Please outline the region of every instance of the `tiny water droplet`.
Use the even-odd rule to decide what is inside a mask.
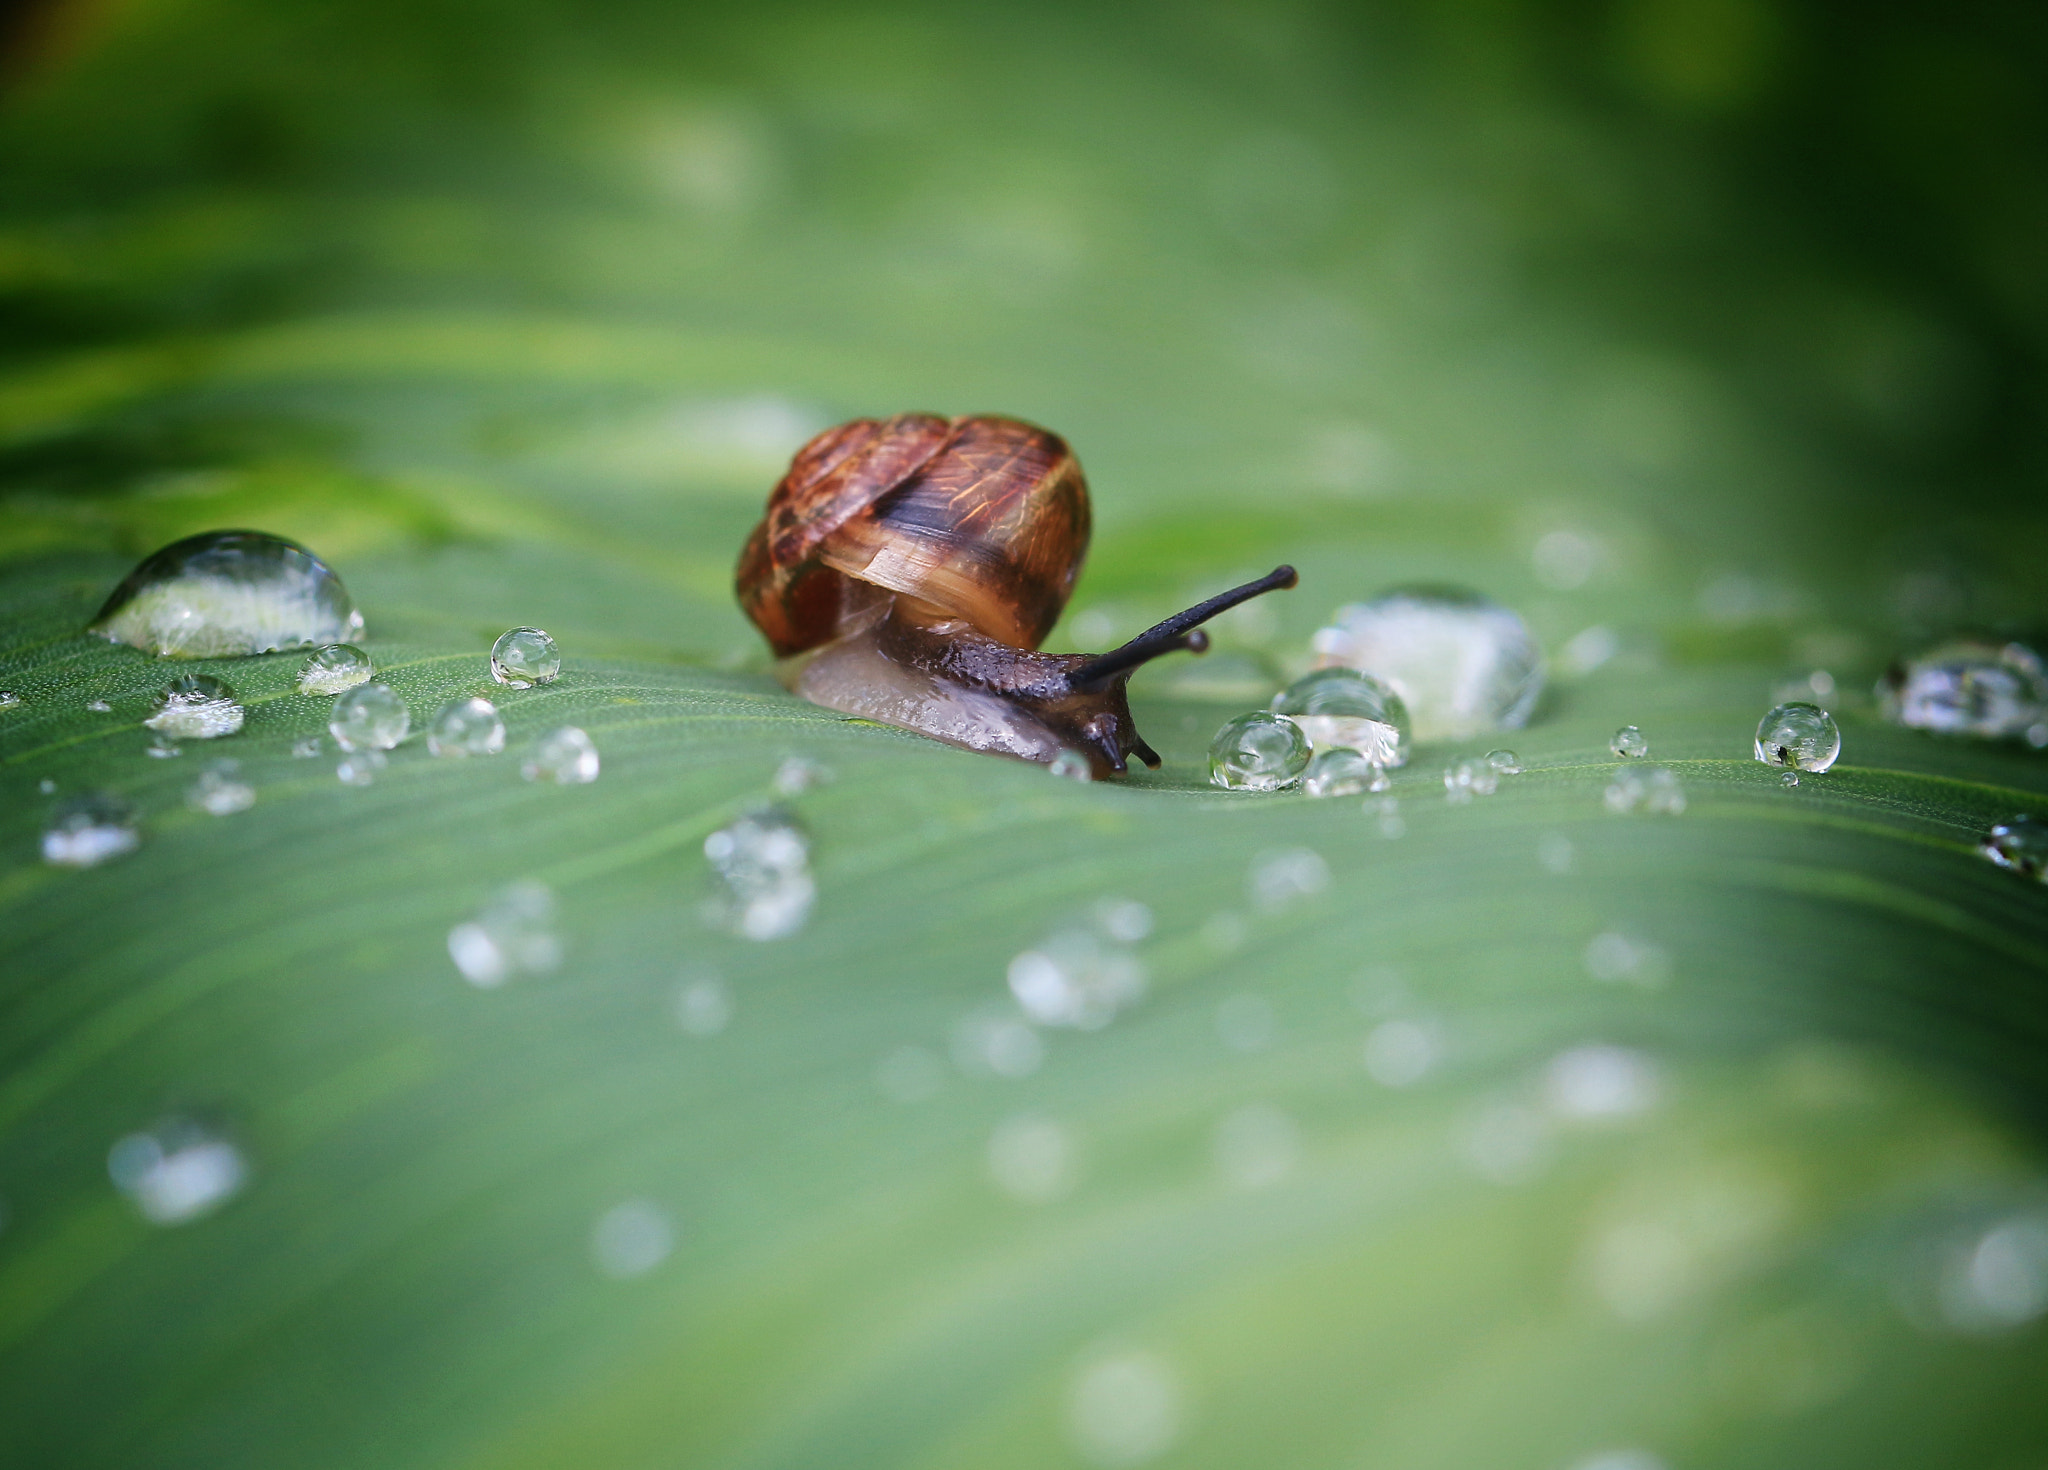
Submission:
[[[410,729],[410,711],[405,701],[383,683],[364,683],[336,697],[327,727],[337,744],[345,752],[392,749],[403,741]]]
[[[1391,1088],[1405,1088],[1422,1079],[1436,1064],[1442,1053],[1442,1042],[1436,1028],[1425,1022],[1409,1019],[1392,1019],[1379,1024],[1367,1036],[1363,1051],[1364,1067],[1376,1082]]]
[[[242,729],[246,714],[233,689],[222,680],[204,673],[192,673],[176,678],[154,697],[153,714],[143,722],[146,726],[173,738],[214,739],[235,733]]]
[[[249,1174],[246,1159],[234,1144],[208,1128],[185,1118],[170,1118],[148,1130],[124,1136],[109,1150],[108,1169],[113,1183],[151,1224],[173,1226],[193,1222],[215,1211],[241,1190]]]
[[[560,785],[588,784],[598,779],[601,764],[599,754],[590,736],[578,727],[564,726],[541,737],[521,764],[521,776],[528,781],[548,781]]]
[[[292,747],[291,754],[294,758],[302,759],[317,758],[322,754],[322,742],[318,735],[297,740]]]
[[[88,712],[99,713],[111,713],[112,705],[106,700],[102,698],[97,698],[85,704],[85,708]]]
[[[1755,760],[1770,765],[1817,773],[1827,771],[1837,759],[1841,748],[1840,731],[1834,718],[1826,711],[1810,703],[1796,701],[1778,705],[1766,713],[1756,729],[1753,750]]]
[[[548,973],[560,964],[563,946],[554,931],[555,900],[548,886],[535,880],[520,880],[501,889],[473,919],[453,926],[446,939],[449,955],[466,980],[480,989],[496,988],[515,975]]]
[[[1506,749],[1496,749],[1486,753],[1485,760],[1499,775],[1506,776],[1521,774],[1524,769],[1518,756],[1514,751]]]
[[[153,759],[167,759],[181,757],[183,748],[167,735],[160,732],[154,735],[144,751],[145,755]]]
[[[1052,775],[1063,779],[1085,783],[1093,780],[1092,767],[1087,757],[1079,751],[1064,747],[1050,761],[1047,768]]]
[[[793,755],[783,759],[770,783],[776,794],[784,798],[792,798],[834,779],[833,771],[821,763],[803,755]]]
[[[1983,738],[2022,736],[2048,712],[2048,673],[2039,654],[2020,642],[2000,645],[1971,641],[1946,643],[1891,668],[1877,690],[1884,718],[1911,728]]]
[[[491,651],[491,670],[495,681],[516,689],[523,689],[551,682],[560,674],[561,658],[555,641],[543,630],[523,626],[509,630],[497,639]]]
[[[301,694],[321,696],[337,695],[368,681],[374,673],[372,661],[362,649],[350,644],[336,643],[319,648],[308,658],[299,675],[297,686]]]
[[[1613,1119],[1640,1114],[1655,1106],[1662,1094],[1662,1080],[1655,1060],[1642,1052],[1607,1044],[1588,1044],[1566,1050],[1552,1059],[1544,1073],[1544,1098],[1553,1116],[1579,1120]]]
[[[223,816],[246,810],[254,804],[256,797],[254,788],[239,777],[240,764],[232,760],[220,760],[209,764],[187,794],[187,802],[192,808],[217,816]]]
[[[1980,845],[1980,851],[1995,864],[2043,882],[2048,882],[2048,823],[2025,815],[2018,815],[1992,827]]]
[[[23,702],[19,695],[11,691],[0,690],[0,710],[11,709],[20,706]]]
[[[1310,798],[1326,798],[1360,794],[1374,790],[1374,782],[1387,782],[1384,770],[1370,761],[1356,749],[1344,746],[1336,746],[1317,751],[1310,762],[1303,779],[1302,788]]]
[[[1453,804],[1468,804],[1474,797],[1494,794],[1498,790],[1499,772],[1488,760],[1461,760],[1444,770],[1443,777],[1446,800]]]
[[[1409,715],[1399,695],[1378,679],[1349,668],[1333,667],[1316,670],[1296,681],[1273,700],[1272,709],[1298,724],[1316,752],[1346,747],[1358,752],[1370,763],[1392,769],[1406,762],[1410,735]]]
[[[44,795],[54,795],[57,789],[57,785],[53,778],[42,778],[38,783],[38,791]]]
[[[56,866],[89,868],[136,850],[140,842],[135,813],[127,803],[112,794],[100,792],[69,798],[58,805],[41,835],[41,853],[44,863]]]
[[[2029,745],[2036,749],[2048,748],[2048,721],[2040,721],[2029,726],[2024,733],[2024,737]]]
[[[1788,788],[1795,788],[1800,784],[1799,773],[1795,770],[1786,770],[1781,777],[1781,784]]]
[[[1611,812],[1624,815],[1640,810],[1648,814],[1677,815],[1685,811],[1687,802],[1682,784],[1673,772],[1665,768],[1653,768],[1648,770],[1624,769],[1617,772],[1603,794],[1604,803]]]
[[[87,630],[165,658],[202,658],[245,656],[293,648],[345,642],[363,632],[363,620],[341,581],[315,554],[285,539],[253,531],[219,531],[193,536],[167,546],[144,560],[111,595]]]
[[[673,1013],[680,1028],[691,1037],[707,1038],[721,1034],[730,1024],[735,1008],[731,986],[716,972],[703,967],[688,974],[677,986],[673,1003]]]
[[[459,758],[500,753],[505,746],[505,727],[496,707],[482,696],[448,701],[437,711],[428,728],[427,743],[430,755]]]
[[[1235,717],[1220,728],[1210,745],[1210,777],[1212,784],[1226,789],[1269,792],[1291,788],[1299,783],[1310,761],[1310,742],[1299,726],[1285,717],[1265,711],[1252,711]]]
[[[744,816],[706,837],[703,850],[713,869],[715,893],[706,908],[707,919],[737,937],[765,941],[788,937],[804,927],[816,899],[816,886],[808,865],[809,839],[795,821],[778,811],[762,811]]]
[[[598,1272],[614,1280],[628,1280],[647,1274],[667,1259],[674,1249],[675,1230],[667,1214],[648,1200],[630,1200],[607,1211],[592,1227],[591,1258]]]
[[[1400,697],[1411,720],[1413,737],[1420,741],[1462,740],[1487,731],[1519,728],[1526,723],[1545,682],[1541,651],[1519,615],[1477,593],[1451,588],[1421,587],[1394,590],[1370,601],[1339,608],[1331,624],[1314,635],[1313,648],[1320,665],[1348,667],[1376,676]]]
[[[371,785],[377,776],[388,764],[388,757],[383,750],[372,747],[349,752],[336,764],[336,777],[347,786],[364,787]]]
[[[1616,731],[1609,743],[1610,750],[1615,756],[1630,759],[1642,758],[1648,754],[1648,742],[1642,731],[1634,725],[1627,725]]]

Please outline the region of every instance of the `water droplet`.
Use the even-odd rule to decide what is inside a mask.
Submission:
[[[154,712],[143,724],[171,738],[212,739],[237,733],[243,726],[246,714],[233,689],[223,681],[201,672],[178,677],[157,694],[152,705]]]
[[[1603,799],[1608,809],[1617,814],[1626,814],[1640,810],[1649,814],[1676,815],[1685,812],[1687,801],[1683,787],[1676,775],[1666,767],[1645,770],[1624,769],[1617,772],[1603,794]]]
[[[899,1103],[912,1104],[929,1100],[943,1090],[945,1073],[939,1058],[926,1048],[906,1045],[895,1049],[883,1057],[876,1067],[875,1084],[884,1097]]]
[[[1662,1084],[1655,1061],[1641,1052],[1606,1044],[1590,1044],[1567,1050],[1552,1059],[1544,1073],[1544,1098],[1552,1114],[1561,1118],[1583,1120],[1613,1119],[1640,1114],[1655,1106],[1662,1094]]]
[[[2048,824],[2026,815],[2018,815],[1992,827],[1980,844],[1980,851],[1994,863],[2040,881],[2048,882]]]
[[[145,1131],[125,1136],[114,1144],[108,1155],[109,1174],[117,1188],[129,1197],[147,1221],[169,1227],[195,1221],[213,1212],[239,1192],[248,1178],[247,1162],[234,1144],[191,1120],[172,1117]]]
[[[1474,797],[1494,794],[1498,787],[1499,771],[1487,760],[1461,760],[1444,770],[1443,781],[1447,801],[1456,804],[1469,803]]]
[[[346,643],[335,643],[317,649],[302,667],[297,686],[301,694],[322,696],[337,695],[368,681],[374,673],[372,661],[362,649]]]
[[[795,797],[818,786],[831,782],[835,778],[830,768],[806,756],[792,755],[782,760],[771,782],[774,793],[786,799]]]
[[[1796,788],[1800,783],[1798,771],[1788,770],[1781,775],[1781,784],[1788,788]]]
[[[2048,748],[2048,721],[2040,721],[2029,726],[2024,733],[2024,737],[2028,744],[2036,749]]]
[[[984,1009],[964,1017],[952,1032],[952,1057],[961,1071],[970,1075],[991,1075],[1011,1079],[1023,1078],[1035,1072],[1043,1062],[1046,1046],[1036,1031],[1024,1020],[1007,1011]]]
[[[1524,768],[1518,756],[1514,751],[1506,749],[1497,749],[1488,751],[1484,759],[1491,766],[1495,772],[1502,776],[1509,776],[1521,774]]]
[[[23,702],[20,696],[11,691],[0,690],[0,710],[12,709],[20,706]]]
[[[495,988],[517,974],[544,974],[557,968],[562,958],[562,945],[554,930],[555,900],[548,886],[535,880],[520,880],[501,889],[474,919],[457,924],[449,931],[446,948],[463,977],[479,988]]]
[[[154,735],[144,750],[145,755],[153,759],[168,759],[182,757],[182,747],[166,734],[160,732]]]
[[[1144,964],[1122,944],[1095,929],[1069,926],[1012,958],[1006,972],[1008,987],[1027,1017],[1037,1025],[1096,1030],[1143,997],[1146,977]]]
[[[188,806],[219,817],[246,810],[254,804],[256,797],[255,789],[239,777],[240,765],[232,760],[219,760],[208,765],[187,793]]]
[[[592,1261],[600,1273],[617,1281],[647,1275],[669,1257],[675,1244],[674,1226],[666,1213],[649,1201],[639,1199],[623,1202],[604,1213],[593,1226],[590,1245]]]
[[[1596,980],[1606,983],[1626,983],[1649,989],[1661,988],[1670,980],[1672,969],[1671,957],[1660,945],[1608,930],[1597,935],[1587,945],[1582,958],[1588,973]]]
[[[1272,1004],[1263,996],[1251,993],[1239,993],[1225,998],[1218,1006],[1216,1014],[1216,1030],[1223,1044],[1231,1050],[1248,1053],[1267,1049],[1274,1039],[1275,1023]]]
[[[57,789],[56,782],[50,778],[42,778],[38,783],[38,791],[44,795],[54,795]]]
[[[1961,640],[1941,646],[1894,666],[1877,689],[1884,717],[1911,728],[1988,738],[2022,736],[2048,709],[2048,674],[2039,655],[2023,644],[2009,643],[2002,646]]]
[[[1107,937],[1120,944],[1135,944],[1150,936],[1154,926],[1154,915],[1147,904],[1133,900],[1111,897],[1097,902],[1094,911],[1095,920]]]
[[[1956,1331],[1976,1335],[1992,1335],[2022,1327],[2048,1313],[2048,1216],[2037,1210],[2006,1216],[1950,1242],[1937,1276],[1936,1296],[1943,1324]]]
[[[700,969],[688,975],[679,984],[674,995],[673,1010],[676,1022],[687,1035],[706,1039],[721,1034],[729,1025],[736,1008],[731,986],[716,971]]]
[[[1080,752],[1072,749],[1062,748],[1047,765],[1051,775],[1064,779],[1081,782],[1092,781],[1092,768],[1087,757]]]
[[[1841,742],[1838,724],[1828,712],[1810,703],[1794,702],[1777,705],[1764,716],[1756,729],[1753,758],[1766,764],[1808,772],[1826,772],[1839,756]]]
[[[1389,768],[1400,767],[1407,759],[1410,734],[1408,713],[1399,695],[1378,679],[1349,668],[1333,667],[1316,670],[1296,681],[1273,700],[1272,709],[1299,725],[1317,752],[1347,747],[1358,752],[1370,763]]]
[[[1639,728],[1633,725],[1619,728],[1609,742],[1610,751],[1617,757],[1635,759],[1647,756],[1649,749],[1647,739]]]
[[[1291,788],[1301,780],[1310,760],[1310,743],[1300,727],[1285,717],[1264,711],[1252,711],[1235,717],[1221,727],[1209,746],[1211,784],[1227,789],[1268,792]]]
[[[799,826],[786,815],[770,810],[747,815],[705,838],[704,851],[713,868],[718,891],[707,907],[707,918],[736,937],[765,941],[792,936],[805,924],[816,899],[816,887],[808,865],[809,840]]]
[[[1364,1046],[1363,1061],[1368,1074],[1376,1081],[1389,1088],[1403,1088],[1421,1080],[1439,1060],[1443,1046],[1435,1027],[1416,1020],[1396,1019],[1383,1022],[1368,1033]]]
[[[373,783],[378,773],[388,766],[388,758],[384,751],[376,748],[368,748],[347,753],[336,765],[336,776],[343,784],[359,787],[367,787]]]
[[[544,630],[528,627],[510,629],[497,639],[491,651],[491,671],[497,682],[516,689],[523,689],[551,682],[560,674],[561,658],[554,640]]]
[[[586,784],[596,781],[600,772],[600,757],[590,736],[578,727],[564,726],[541,738],[521,764],[521,775],[528,781],[550,781],[559,785]]]
[[[87,703],[85,707],[88,712],[99,713],[109,713],[113,710],[111,703],[101,697]]]
[[[245,656],[287,649],[346,642],[362,633],[364,621],[339,578],[316,555],[288,540],[253,531],[220,531],[188,537],[147,557],[114,591],[87,630],[115,642],[126,643],[162,657],[201,658]]]
[[[1299,1160],[1301,1146],[1298,1125],[1284,1110],[1269,1104],[1249,1104],[1230,1113],[1219,1122],[1212,1144],[1216,1168],[1226,1183],[1239,1189],[1259,1189],[1276,1185],[1291,1173]]]
[[[78,868],[92,867],[135,850],[140,842],[134,811],[118,797],[105,793],[92,793],[68,799],[57,806],[41,837],[41,855],[46,864]]]
[[[1374,789],[1375,780],[1388,784],[1383,771],[1355,749],[1339,746],[1318,751],[1308,765],[1302,784],[1303,792],[1312,798],[1326,798],[1361,794]]]
[[[1247,884],[1249,896],[1254,907],[1262,913],[1276,913],[1323,892],[1329,886],[1330,872],[1326,861],[1315,851],[1305,848],[1293,848],[1260,853],[1250,865]]]
[[[1545,680],[1541,653],[1525,624],[1514,612],[1476,593],[1442,587],[1395,590],[1371,601],[1339,608],[1332,623],[1315,634],[1313,645],[1319,664],[1357,669],[1384,681],[1401,698],[1412,721],[1413,737],[1422,741],[1463,740],[1488,731],[1522,727],[1532,710]]]
[[[402,742],[410,730],[410,711],[405,701],[383,683],[365,683],[336,697],[327,727],[337,744],[345,752],[392,749]]]
[[[990,1177],[1001,1191],[1024,1204],[1041,1205],[1052,1203],[1070,1194],[1077,1180],[1077,1149],[1068,1130],[1052,1119],[1038,1115],[1021,1115],[1007,1120],[994,1131],[987,1150],[987,1165]]]
[[[1170,1366],[1155,1353],[1121,1351],[1096,1357],[1077,1372],[1067,1400],[1067,1427],[1074,1449],[1089,1463],[1111,1470],[1142,1464],[1164,1454],[1178,1438],[1182,1420],[1182,1390]]]
[[[498,754],[505,744],[505,727],[496,707],[482,696],[448,701],[437,711],[428,728],[427,741],[429,752],[436,757],[463,757]]]
[[[1573,871],[1575,857],[1575,846],[1563,833],[1548,833],[1540,838],[1537,845],[1537,858],[1540,866],[1547,872],[1556,876],[1567,876]]]

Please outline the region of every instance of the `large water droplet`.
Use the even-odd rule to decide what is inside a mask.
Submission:
[[[368,681],[374,673],[372,661],[362,649],[349,644],[337,643],[317,649],[301,669],[297,686],[301,694],[322,696],[337,695]]]
[[[1612,754],[1625,759],[1637,759],[1647,756],[1649,748],[1647,740],[1640,728],[1633,725],[1626,725],[1617,730],[1610,740],[1609,747]]]
[[[144,721],[146,726],[172,738],[211,739],[233,734],[242,728],[246,715],[231,686],[209,674],[197,673],[180,676],[158,693],[153,703],[154,713]]]
[[[1754,758],[1767,764],[1807,772],[1826,772],[1839,756],[1841,742],[1838,724],[1827,711],[1806,702],[1790,702],[1773,707],[1761,720],[1755,733]]]
[[[427,742],[430,753],[438,757],[464,757],[499,754],[505,746],[505,726],[496,708],[490,701],[479,696],[447,702],[437,711],[428,728]]]
[[[410,711],[404,700],[383,683],[367,683],[350,690],[335,699],[328,727],[337,744],[346,752],[392,749],[404,739],[410,728]]]
[[[1372,763],[1388,768],[1400,767],[1408,759],[1409,715],[1399,695],[1378,679],[1349,668],[1335,667],[1316,670],[1298,680],[1273,700],[1272,709],[1299,724],[1317,752],[1341,747],[1356,750]]]
[[[1994,863],[2040,881],[2048,882],[2048,824],[2026,815],[2018,815],[1992,827],[1980,844],[1980,851]]]
[[[247,1180],[247,1162],[233,1143],[195,1122],[173,1117],[146,1131],[128,1135],[114,1144],[108,1155],[109,1174],[116,1186],[131,1199],[144,1218],[154,1224],[168,1226],[190,1223],[211,1213],[237,1194]]]
[[[553,681],[559,674],[561,658],[554,640],[543,629],[519,627],[508,631],[496,639],[491,652],[491,671],[497,682],[516,689],[524,689]]]
[[[1304,793],[1313,798],[1325,798],[1360,794],[1376,789],[1376,783],[1385,780],[1383,770],[1354,748],[1336,746],[1316,752],[1308,765],[1302,783]]]
[[[218,531],[185,538],[147,557],[112,593],[88,629],[114,642],[126,643],[162,657],[199,658],[244,656],[292,648],[346,642],[362,633],[364,621],[339,578],[315,554],[283,538],[252,531]]]
[[[595,781],[600,773],[600,757],[591,737],[579,727],[564,726],[542,737],[521,764],[521,776],[528,781],[548,781],[559,785],[588,784]]]
[[[1290,788],[1302,779],[1310,759],[1310,742],[1299,726],[1288,718],[1265,711],[1253,711],[1235,717],[1220,728],[1210,745],[1210,777],[1213,785],[1229,789],[1269,792]]]
[[[548,973],[561,962],[562,945],[554,930],[555,903],[553,893],[544,883],[524,879],[506,886],[472,920],[457,924],[448,932],[448,953],[466,980],[480,988],[496,988],[514,975]]]
[[[2022,736],[2048,711],[2048,674],[2038,653],[2024,645],[1958,641],[1940,646],[1910,660],[1894,665],[1877,690],[1884,717],[1911,728],[1989,738]]]
[[[1516,728],[1526,723],[1544,684],[1541,652],[1525,624],[1514,612],[1476,593],[1449,588],[1411,588],[1392,591],[1370,601],[1339,608],[1332,623],[1315,634],[1313,645],[1319,664],[1357,669],[1385,681],[1404,702],[1416,740],[1462,740],[1487,731]]]
[[[219,817],[246,810],[254,804],[256,793],[253,786],[239,778],[240,764],[232,760],[221,760],[210,763],[187,793],[188,806]]]
[[[136,850],[140,841],[134,810],[118,797],[105,793],[92,793],[68,799],[57,806],[41,836],[41,855],[46,864],[79,868],[91,867]]]
[[[808,919],[816,898],[816,886],[808,865],[809,840],[796,822],[776,811],[763,811],[745,816],[705,838],[704,851],[716,878],[716,893],[707,907],[707,918],[734,936],[763,941],[794,935]]]

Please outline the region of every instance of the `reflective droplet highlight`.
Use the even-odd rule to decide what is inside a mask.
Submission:
[[[1609,741],[1610,752],[1619,758],[1633,759],[1645,757],[1649,749],[1647,740],[1640,728],[1633,725],[1627,725],[1616,731]]]
[[[461,758],[501,753],[505,744],[505,727],[496,707],[482,696],[448,701],[436,713],[428,727],[427,742],[430,753],[437,757]]]
[[[89,868],[136,850],[140,842],[134,810],[122,799],[107,793],[91,793],[67,799],[56,807],[41,836],[42,861],[53,866]]]
[[[498,682],[514,689],[523,689],[551,682],[559,675],[561,660],[556,643],[545,631],[530,627],[518,627],[505,632],[494,642],[490,658],[492,676]]]
[[[309,646],[349,642],[363,631],[363,619],[339,578],[315,554],[283,538],[252,531],[207,532],[173,543],[145,559],[111,594],[88,630],[105,638],[169,658],[235,657]]]
[[[578,727],[564,726],[547,734],[537,741],[521,765],[521,776],[528,781],[545,781],[560,785],[589,784],[599,778],[601,764],[599,754],[590,736]]]
[[[410,711],[404,700],[384,683],[366,683],[348,691],[335,699],[328,726],[331,735],[343,751],[388,750],[402,742],[410,730]]]
[[[2048,823],[2025,815],[2018,815],[1992,827],[1980,843],[1980,851],[1995,864],[2039,881],[2048,882]]]
[[[297,684],[300,694],[325,696],[339,694],[368,681],[374,673],[372,661],[362,649],[349,644],[337,643],[318,648],[302,667]]]
[[[1273,701],[1272,709],[1299,724],[1316,752],[1349,747],[1364,756],[1369,763],[1396,769],[1407,761],[1410,732],[1409,714],[1399,695],[1378,679],[1343,666],[1315,670],[1292,684]]]
[[[1302,783],[1304,793],[1313,798],[1326,798],[1361,794],[1377,789],[1374,783],[1386,781],[1383,770],[1355,749],[1341,745],[1317,751],[1306,769]]]
[[[149,1130],[124,1136],[112,1146],[108,1158],[108,1172],[114,1184],[149,1222],[163,1227],[195,1222],[216,1211],[243,1188],[249,1173],[245,1158],[233,1143],[194,1121],[174,1118],[165,1120]]]
[[[1468,739],[1485,732],[1524,726],[1544,685],[1544,664],[1535,640],[1518,614],[1476,593],[1454,588],[1421,587],[1394,590],[1368,602],[1344,606],[1314,637],[1313,648],[1319,664],[1356,669],[1380,679],[1400,697],[1411,720],[1413,738],[1424,742]]]
[[[246,714],[231,686],[209,674],[193,673],[177,677],[154,697],[153,712],[143,724],[172,738],[211,739],[236,733],[242,728]]]
[[[1877,689],[1882,714],[1891,721],[1911,728],[1985,738],[2022,736],[2048,712],[2048,673],[2039,654],[2025,645],[1960,641],[1944,644],[1893,666]]]
[[[703,849],[713,871],[715,892],[705,911],[710,922],[736,936],[759,941],[782,939],[798,932],[807,920],[816,899],[816,885],[808,867],[809,839],[793,820],[777,811],[751,813],[706,837]]]
[[[1488,752],[1484,759],[1499,775],[1506,776],[1521,774],[1524,768],[1518,756],[1514,751],[1506,749],[1496,749]]]
[[[217,816],[225,816],[249,809],[255,803],[256,793],[254,787],[240,777],[240,764],[232,760],[220,760],[207,765],[187,794],[187,803],[191,808]]]
[[[1838,725],[1829,712],[1809,703],[1796,701],[1781,704],[1768,711],[1757,727],[1753,750],[1756,761],[1800,772],[1826,772],[1839,756],[1841,741]]]
[[[1210,745],[1210,777],[1212,784],[1226,789],[1267,792],[1289,789],[1300,782],[1310,761],[1310,742],[1300,727],[1288,718],[1266,711],[1253,711],[1235,717],[1220,728]]]
[[[447,951],[464,978],[480,989],[496,988],[515,976],[545,974],[559,967],[563,948],[554,928],[555,899],[547,885],[533,880],[520,880],[501,889],[472,920],[456,924],[447,935]]]

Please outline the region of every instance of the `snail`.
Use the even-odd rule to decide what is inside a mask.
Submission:
[[[852,421],[821,433],[799,450],[742,552],[736,572],[737,599],[777,654],[779,676],[792,691],[827,708],[912,730],[964,747],[1050,763],[1066,749],[1084,754],[1095,777],[1125,774],[1132,755],[1155,769],[1161,759],[1135,730],[1125,688],[1135,669],[1164,652],[1207,648],[1200,624],[1244,600],[1297,582],[1290,566],[1188,608],[1104,655],[1039,652],[1078,578],[1090,531],[1089,496],[1079,463],[1059,435],[1003,416],[906,415]]]

